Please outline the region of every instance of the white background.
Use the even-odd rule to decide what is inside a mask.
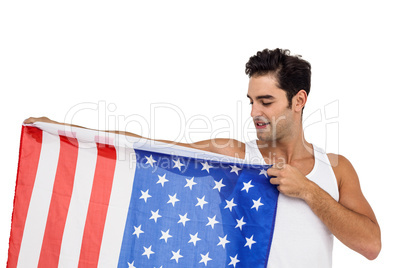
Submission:
[[[250,56],[265,48],[288,48],[293,53],[301,55],[312,64],[312,88],[305,111],[307,140],[331,151],[345,155],[353,164],[359,175],[363,191],[373,208],[381,225],[383,248],[379,257],[371,262],[336,241],[334,249],[334,268],[355,267],[399,267],[401,250],[401,176],[399,171],[402,147],[400,138],[401,94],[401,49],[400,27],[402,23],[397,1],[337,1],[330,4],[318,1],[47,1],[3,1],[0,5],[0,69],[2,140],[0,191],[0,267],[6,263],[17,166],[21,121],[30,116],[45,116],[58,121],[66,121],[92,128],[127,130],[149,137],[188,142],[216,137],[230,137],[245,141],[253,138],[253,134],[245,134],[250,110],[246,96],[248,79],[244,72],[244,66]],[[233,120],[231,125],[224,118]]]

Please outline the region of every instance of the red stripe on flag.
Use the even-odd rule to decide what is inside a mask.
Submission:
[[[77,139],[60,136],[60,150],[56,173],[54,182],[53,189],[44,236],[39,260],[38,267],[57,267],[58,263],[62,239],[70,202],[73,189],[75,172],[78,155],[78,143]]]
[[[116,151],[114,146],[97,143],[98,154],[92,189],[84,231],[79,263],[79,267],[97,267],[105,222],[109,203],[116,161]]]
[[[9,268],[13,268],[17,266],[18,258],[28,210],[34,184],[41,151],[42,135],[42,131],[35,127],[23,126],[21,133],[19,160],[17,175],[17,179],[15,191],[14,208],[12,218],[12,224],[9,245],[9,249],[7,267]]]

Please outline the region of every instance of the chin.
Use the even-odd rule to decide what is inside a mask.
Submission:
[[[281,139],[277,137],[279,136],[277,135],[272,135],[273,133],[269,131],[270,132],[261,132],[257,131],[257,136],[258,140],[265,142],[272,143],[278,142]]]
[[[258,140],[266,142],[272,142],[274,139],[273,140],[272,136],[268,135],[265,133],[258,133],[257,131],[257,136]]]

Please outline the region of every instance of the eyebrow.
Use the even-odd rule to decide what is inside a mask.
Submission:
[[[275,97],[271,95],[260,95],[262,96],[257,96],[256,98],[257,100],[262,99],[275,99]],[[247,93],[247,97],[250,99],[253,99],[248,95]]]

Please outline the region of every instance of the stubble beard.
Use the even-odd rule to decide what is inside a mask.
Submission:
[[[292,135],[291,132],[292,127],[290,121],[286,120],[286,116],[284,115],[282,116],[281,116],[277,119],[272,120],[267,128],[262,130],[257,130],[257,136],[259,140],[266,143],[271,147],[276,147],[277,143],[284,139],[286,137],[290,135]]]
[[[278,138],[275,132],[276,131],[268,130],[263,132],[262,131],[258,132],[257,131],[257,136],[259,140],[265,143],[267,143],[267,145],[271,147],[275,147],[277,143]]]

